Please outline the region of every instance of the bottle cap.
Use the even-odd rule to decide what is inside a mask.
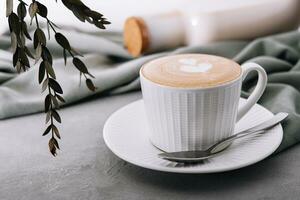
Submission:
[[[143,19],[139,17],[131,17],[126,20],[124,27],[124,45],[125,47],[132,56],[136,57],[142,54],[146,51],[149,46],[149,34],[148,29]]]

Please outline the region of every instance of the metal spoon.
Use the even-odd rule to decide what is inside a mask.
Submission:
[[[213,145],[207,149],[206,150],[192,151],[167,152],[158,154],[159,157],[167,160],[182,163],[195,163],[214,156],[219,152],[221,151],[227,146],[234,140],[240,138],[255,134],[260,134],[265,133],[265,131],[273,127],[279,123],[283,120],[288,116],[288,113],[280,112],[270,119],[265,121],[262,123],[256,126],[233,135],[218,142]]]

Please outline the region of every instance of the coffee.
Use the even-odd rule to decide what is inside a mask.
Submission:
[[[240,65],[233,61],[222,57],[210,55],[202,54],[183,54],[177,55],[168,56],[151,61],[146,64],[142,67],[141,72],[145,78],[153,82],[161,85],[179,88],[203,88],[216,86],[224,84],[234,80],[240,77],[242,71]]]

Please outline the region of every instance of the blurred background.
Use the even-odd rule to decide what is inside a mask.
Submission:
[[[187,7],[187,0],[142,0],[144,1],[136,0],[127,0],[123,1],[117,0],[84,0],[83,2],[88,6],[101,13],[112,23],[108,28],[108,30],[121,31],[125,20],[127,17],[135,15],[144,15],[160,13],[175,10],[182,8]],[[96,31],[100,30],[92,26],[87,23],[80,23],[74,16],[71,11],[67,10],[63,5],[61,1],[49,0],[41,0],[40,2],[45,4],[48,8],[48,17],[58,24],[76,26],[89,31]],[[5,16],[5,1],[1,1],[0,8],[0,13],[4,13],[0,15],[0,34],[7,28],[7,20]],[[201,4],[201,7],[212,7],[216,8],[219,4],[219,0],[189,0],[189,2],[196,2]],[[227,5],[232,4],[237,6],[241,5],[250,4],[261,1],[261,0],[242,1],[238,0],[230,0]],[[18,1],[14,1],[15,7],[16,9]]]
[[[162,1],[158,0],[128,0],[124,1],[116,0],[84,0],[83,2],[88,6],[100,12],[113,23],[109,26],[108,25],[108,30],[121,30],[126,17],[133,15],[137,15],[152,14],[170,10],[180,7],[180,6],[187,1],[181,0],[166,0]],[[86,30],[93,31],[100,31],[96,28],[87,23],[80,23],[69,10],[64,7],[61,1],[49,0],[41,0],[40,2],[45,4],[48,8],[48,12],[49,18],[53,20],[56,24],[71,25],[76,26]],[[1,1],[0,8],[0,13],[4,13],[0,15],[0,34],[7,29],[7,20],[5,16],[5,1]],[[18,2],[15,0],[14,4],[16,9]]]

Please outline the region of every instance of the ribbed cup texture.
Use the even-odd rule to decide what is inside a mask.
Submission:
[[[200,150],[206,149],[211,145],[229,136],[233,133],[235,124],[241,88],[241,80],[237,80],[232,83],[212,88],[200,89],[185,89],[165,87],[151,82],[143,77],[141,77],[141,82],[142,90],[146,113],[150,130],[149,138],[155,146],[165,151],[177,151]]]

